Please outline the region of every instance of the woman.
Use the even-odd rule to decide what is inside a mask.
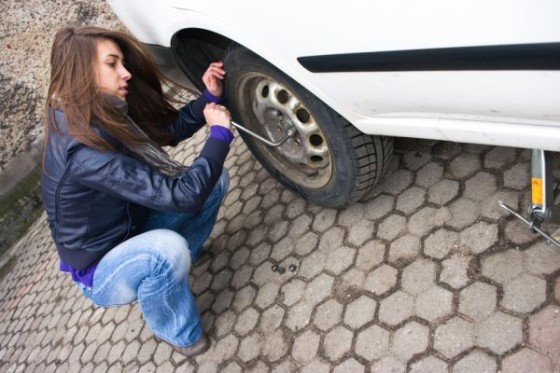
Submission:
[[[99,306],[117,306],[138,300],[145,320],[155,335],[171,344],[183,355],[192,356],[205,352],[211,344],[203,332],[199,313],[188,283],[188,273],[191,262],[198,258],[215,222],[220,205],[228,188],[228,175],[223,166],[233,136],[230,130],[230,112],[219,104],[223,91],[222,82],[225,73],[220,62],[211,64],[202,77],[206,88],[203,95],[177,111],[172,105],[172,100],[162,91],[161,82],[165,81],[152,59],[139,42],[127,34],[89,26],[63,28],[55,35],[51,55],[51,78],[47,102],[48,125],[41,183],[43,200],[52,234],[60,259],[60,270],[69,273],[86,296]],[[210,134],[198,158],[188,168],[170,158],[160,146],[175,145],[198,131],[207,122],[210,126]]]

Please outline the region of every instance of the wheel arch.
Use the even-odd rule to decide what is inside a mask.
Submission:
[[[174,34],[171,41],[171,46],[176,60],[179,67],[189,80],[199,91],[203,90],[204,86],[201,79],[204,72],[212,61],[223,60],[226,51],[229,45],[233,43],[234,41],[220,34],[211,31],[198,28],[191,28],[187,29],[183,29]]]

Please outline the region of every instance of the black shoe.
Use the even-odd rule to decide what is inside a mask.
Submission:
[[[205,352],[209,349],[210,345],[210,341],[204,333],[201,338],[191,346],[181,347],[177,346],[173,346],[173,349],[179,353],[187,357],[192,357],[196,356]]]

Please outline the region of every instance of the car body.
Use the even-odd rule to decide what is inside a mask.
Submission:
[[[560,151],[560,24],[557,20],[560,4],[557,0],[491,0],[365,1],[361,0],[308,2],[290,0],[279,2],[248,0],[237,2],[219,0],[211,1],[171,0],[157,2],[145,0],[109,0],[109,4],[131,32],[154,50],[162,66],[177,66],[200,89],[196,81],[211,58],[223,58],[230,43],[241,45],[284,74],[354,126],[361,133],[374,136],[407,137]]]

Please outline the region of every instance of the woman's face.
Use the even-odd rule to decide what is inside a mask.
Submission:
[[[98,88],[103,91],[117,96],[125,101],[128,93],[128,82],[131,78],[131,74],[123,65],[124,61],[122,52],[116,43],[108,39],[102,39],[97,41],[97,57],[95,65],[96,77],[96,83]]]

